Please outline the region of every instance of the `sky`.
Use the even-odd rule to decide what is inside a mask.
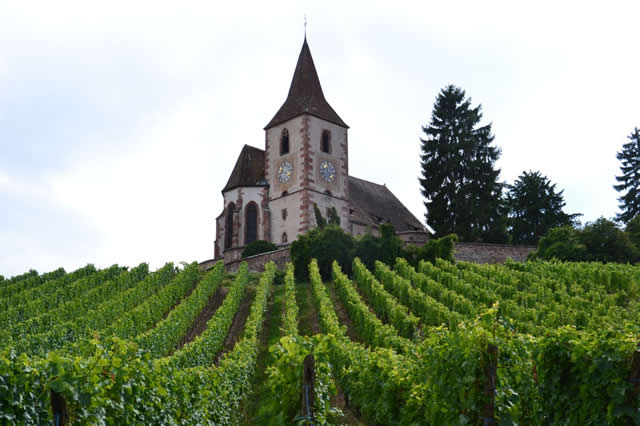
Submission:
[[[582,222],[616,215],[619,195],[612,187],[620,168],[616,155],[640,120],[639,2],[496,2],[344,2],[274,2],[14,1],[0,0],[0,274],[9,277],[33,268],[43,273],[63,266],[68,272],[91,262],[100,268],[116,263],[130,267],[146,261],[155,269],[167,262],[202,261],[213,257],[214,219],[223,211],[221,191],[244,144],[264,148],[264,127],[285,100],[304,36],[304,19],[307,15],[307,37],[326,99],[349,126],[349,174],[387,185],[423,223],[425,211],[418,181],[421,128],[429,123],[437,92],[450,83],[464,89],[474,105],[482,104],[483,124],[492,123],[496,144],[503,150],[498,162],[502,182],[511,183],[524,171],[538,170],[564,191],[567,213],[583,213]]]

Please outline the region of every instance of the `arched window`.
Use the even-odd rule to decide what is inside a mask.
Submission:
[[[245,209],[245,246],[253,241],[257,240],[258,226],[258,211],[257,206],[254,202],[250,202]]]
[[[330,142],[331,136],[330,131],[326,130],[325,129],[322,133],[321,144],[321,148],[322,152],[326,153],[330,153]]]
[[[230,203],[227,208],[226,211],[225,240],[224,248],[227,249],[232,247],[233,238],[233,229],[234,223],[233,218],[233,214],[235,210],[235,203]]]
[[[287,235],[285,231],[282,235],[282,240],[281,238],[282,244],[284,244],[288,242],[288,240]]]
[[[281,134],[280,149],[280,155],[283,155],[289,153],[289,134],[287,128],[283,129]]]

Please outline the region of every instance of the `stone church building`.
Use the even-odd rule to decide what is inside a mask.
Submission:
[[[328,207],[336,207],[342,228],[351,234],[360,235],[369,232],[376,233],[380,224],[389,222],[393,225],[399,237],[408,243],[424,243],[429,237],[424,226],[394,195],[387,187],[349,175],[348,138],[348,126],[325,99],[307,41],[305,37],[287,97],[284,103],[265,127],[265,139],[264,150],[246,144],[242,149],[227,183],[222,190],[224,204],[222,212],[216,219],[215,259],[224,258],[225,264],[237,260],[248,243],[260,239],[284,246],[295,240],[297,236],[316,226],[313,205],[317,205],[325,218]]]

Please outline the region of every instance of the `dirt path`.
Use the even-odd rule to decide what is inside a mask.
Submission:
[[[206,306],[200,313],[186,334],[177,346],[176,350],[180,349],[186,344],[192,341],[206,329],[207,323],[217,310],[222,303],[229,290],[227,287],[222,287],[217,290],[215,294],[210,297]]]
[[[333,283],[327,283],[326,287],[332,301],[337,314],[339,319],[342,324],[346,325],[347,329],[347,334],[349,338],[353,341],[362,343],[362,341],[357,333],[353,324],[341,300],[337,296]]]
[[[242,334],[250,309],[250,307],[255,297],[255,287],[247,287],[244,297],[235,315],[229,332],[225,340],[223,348],[217,356],[215,360],[216,365],[223,355],[233,349],[235,344]]]

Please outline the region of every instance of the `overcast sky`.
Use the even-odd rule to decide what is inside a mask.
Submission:
[[[327,100],[349,126],[350,175],[386,184],[422,222],[425,213],[418,185],[421,126],[428,124],[436,95],[447,83],[459,86],[483,109],[485,122],[492,122],[496,145],[502,148],[501,179],[509,184],[525,170],[539,170],[564,191],[567,213],[584,213],[583,222],[616,214],[618,194],[611,188],[620,165],[615,157],[635,125],[640,127],[639,2],[572,2],[461,2],[305,2],[249,4],[245,2],[41,2],[0,0],[0,274],[11,276],[35,267],[41,273],[62,266],[69,271],[91,262],[100,267],[116,263],[132,266],[146,260],[154,269],[167,261],[201,261],[213,257],[214,219],[222,210],[222,189],[244,143],[264,148],[264,127],[284,101],[303,40],[305,12],[308,18],[307,37]]]

